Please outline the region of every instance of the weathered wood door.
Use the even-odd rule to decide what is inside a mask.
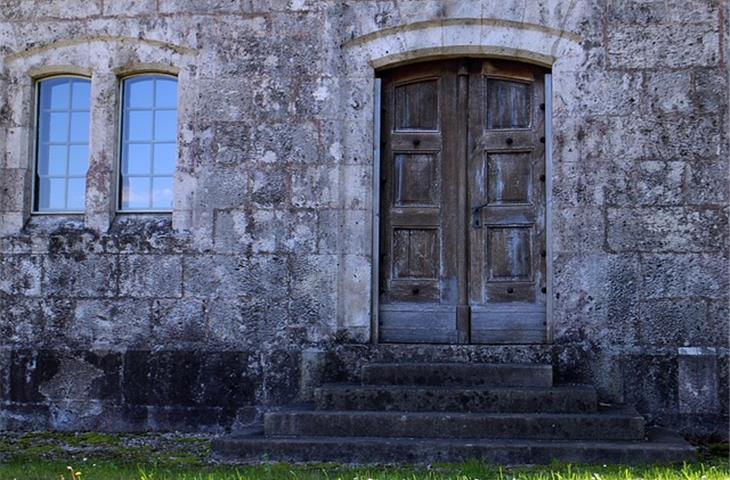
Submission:
[[[379,329],[381,341],[444,343],[533,343],[545,341],[546,294],[545,227],[544,70],[533,66],[494,60],[467,59],[435,62],[403,67],[382,74],[382,118],[380,230]]]

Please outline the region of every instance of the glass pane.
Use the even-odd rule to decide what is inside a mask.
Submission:
[[[175,170],[176,165],[177,151],[176,144],[172,143],[167,143],[165,144],[155,144],[154,149],[154,174],[158,175],[173,174]]]
[[[43,109],[61,109],[65,110],[69,108],[69,79],[65,78],[60,78],[56,79],[52,79],[41,81],[41,104]]]
[[[70,142],[87,142],[89,133],[89,112],[73,112],[71,115],[71,119]]]
[[[172,200],[173,196],[172,193],[173,185],[172,177],[157,177],[153,179],[153,208],[158,209],[172,209]]]
[[[152,78],[133,78],[125,81],[125,90],[124,94],[125,102],[125,107],[130,108],[153,108],[153,90],[154,82]]]
[[[75,110],[90,110],[90,93],[91,83],[87,80],[76,79],[72,81],[72,100],[71,107]]]
[[[148,141],[152,139],[152,111],[129,111],[126,116],[126,124],[124,125],[125,135],[125,140],[130,141]]]
[[[155,111],[155,133],[154,138],[158,141],[174,141],[176,138],[176,111]]]
[[[68,113],[64,112],[53,112],[48,115],[48,141],[53,142],[66,142],[68,138]]]
[[[151,149],[150,144],[128,144],[126,150],[126,154],[123,159],[123,172],[126,174],[141,175],[149,175],[151,172]]]
[[[47,146],[39,148],[39,160],[38,171],[39,175],[47,175],[56,176],[65,175],[66,171],[66,159],[67,147],[65,146]]]
[[[123,189],[123,209],[142,209],[149,208],[150,204],[150,178],[144,178],[133,177],[125,179]]]
[[[65,179],[51,178],[43,178],[40,182],[40,196],[39,200],[41,209],[48,210],[65,210]]]
[[[158,78],[156,81],[156,92],[155,90],[156,99],[155,106],[158,108],[176,108],[177,104],[177,81],[173,79]]]
[[[83,210],[85,206],[85,179],[81,178],[73,178],[68,180],[68,197],[67,210]]]
[[[69,165],[68,174],[71,176],[85,176],[88,168],[88,147],[85,145],[73,145],[69,147]]]

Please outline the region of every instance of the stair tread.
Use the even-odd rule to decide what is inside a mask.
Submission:
[[[464,439],[429,437],[370,437],[332,436],[280,436],[270,437],[259,431],[252,434],[232,434],[215,439],[215,441],[264,441],[274,443],[317,443],[321,444],[338,443],[363,444],[375,443],[383,444],[426,445],[432,444],[451,445],[458,446],[471,445],[544,446],[568,446],[583,445],[595,447],[625,447],[668,448],[697,450],[676,432],[654,427],[647,429],[646,439],[642,440],[563,440],[541,439],[515,439],[493,438]]]
[[[542,412],[527,413],[521,412],[453,412],[431,411],[378,411],[356,410],[322,410],[300,409],[287,409],[274,412],[266,412],[266,416],[295,415],[330,416],[338,415],[355,416],[367,416],[374,417],[383,416],[400,417],[406,414],[413,417],[426,418],[430,417],[473,418],[481,417],[496,418],[508,418],[513,417],[521,419],[530,418],[551,418],[555,419],[564,418],[594,417],[609,418],[644,418],[631,406],[612,406],[610,407],[600,407],[596,412],[568,412],[564,413]]]
[[[578,384],[565,384],[553,386],[505,386],[465,385],[461,386],[457,385],[429,385],[407,384],[398,385],[390,384],[363,384],[353,383],[349,384],[337,383],[324,384],[316,389],[323,390],[349,390],[353,389],[370,390],[390,390],[394,391],[403,390],[419,390],[450,391],[461,391],[465,390],[474,391],[507,391],[538,392],[561,391],[572,390],[590,392],[595,391],[595,387],[590,385]]]

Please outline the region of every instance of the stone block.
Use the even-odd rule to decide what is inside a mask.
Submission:
[[[605,241],[605,220],[603,210],[587,206],[582,208],[567,207],[555,210],[553,222],[554,241],[553,248],[557,254],[583,252],[597,252],[603,249]]]
[[[66,256],[50,255],[44,258],[44,277],[42,281],[42,291],[49,296],[75,297],[79,298],[94,297],[109,297],[117,295],[118,267],[117,257],[109,255],[92,255]]]
[[[685,203],[684,192],[687,163],[680,161],[661,161],[647,160],[644,161],[621,163],[608,167],[606,182],[604,189],[605,196],[612,205],[633,207],[640,206],[677,206]]]
[[[678,23],[682,24],[707,23],[717,22],[719,11],[716,2],[701,0],[641,0],[628,3],[620,0],[609,0],[607,11],[607,19],[610,25],[617,27],[634,24],[641,25]]]
[[[163,13],[188,13],[192,12],[197,13],[240,13],[246,0],[159,0],[159,11]]]
[[[665,72],[651,72],[648,77],[646,84],[646,89],[648,96],[649,105],[652,110],[663,112],[681,112],[685,113],[691,111],[694,106],[692,100],[692,79],[689,71]]]
[[[289,197],[288,185],[289,175],[285,170],[280,167],[276,169],[259,169],[252,173],[251,178],[251,198],[255,204],[261,207],[280,208],[285,205]]]
[[[200,180],[200,189],[197,193],[196,203],[195,207],[199,209],[215,208],[222,209],[240,207],[246,203],[248,192],[248,173],[242,170],[229,168],[218,168],[207,171]]]
[[[598,253],[583,253],[585,254],[557,255],[554,260],[554,313],[553,317],[555,337],[567,342],[588,338],[599,344],[632,344],[636,342],[636,320],[639,315],[640,282],[641,282],[639,258],[632,255],[609,255]]]
[[[233,348],[244,346],[256,349],[263,342],[271,343],[278,341],[285,335],[288,322],[287,302],[283,301],[273,302],[265,298],[231,298],[223,300],[210,300],[207,305],[208,322],[207,329],[207,336],[209,343]]]
[[[124,355],[124,373],[122,383],[122,391],[126,402],[131,405],[170,406],[192,407],[201,406],[229,406],[233,407],[249,404],[253,401],[259,380],[255,358],[244,352],[153,351],[143,350],[129,350]]]
[[[677,390],[678,378],[678,362],[676,353],[657,353],[636,351],[629,354],[625,354],[621,361],[625,398],[626,403],[635,406],[640,413],[645,413],[657,414],[674,411],[678,408],[678,394]]]
[[[151,343],[150,318],[151,314],[149,302],[144,300],[122,299],[107,300],[79,300],[77,304],[74,318],[67,329],[75,333],[69,341],[75,344],[92,346],[96,348],[116,348],[142,346]]]
[[[692,298],[694,299],[674,299],[647,301],[641,304],[641,318],[638,342],[647,345],[665,345],[669,346],[684,345],[700,345],[711,346],[720,345],[724,342],[722,329],[709,318],[707,302],[702,299]]]
[[[315,208],[331,208],[337,206],[339,199],[339,167],[326,165],[313,165],[293,168],[291,173],[292,203],[294,207]]]
[[[719,413],[718,371],[716,349],[704,347],[680,347],[678,357],[678,384],[679,412],[695,414],[700,413]]]
[[[9,295],[36,296],[41,295],[41,285],[42,267],[43,259],[39,256],[13,255],[0,255],[0,291]]]
[[[75,335],[66,330],[74,314],[75,302],[71,300],[59,299],[47,299],[27,298],[16,296],[0,298],[0,334],[6,344],[40,347],[45,346],[49,347],[64,344]]]
[[[655,254],[642,256],[642,277],[641,286],[644,298],[650,299],[692,297],[727,298],[730,291],[728,259],[723,256],[708,254]]]
[[[120,295],[133,298],[166,298],[182,296],[182,257],[175,255],[121,255],[119,265],[120,274],[119,283]]]
[[[608,208],[607,213],[607,245],[612,251],[619,252],[641,251],[646,252],[709,252],[721,250],[723,246],[723,233],[727,227],[727,218],[723,212],[717,210],[676,207],[677,208]]]
[[[62,19],[77,19],[100,15],[102,11],[103,0],[92,0],[80,4],[74,0],[56,0],[52,1],[39,1],[33,2],[33,9],[32,13],[35,18]]]
[[[40,389],[43,384],[53,378],[59,370],[60,362],[57,353],[51,350],[39,350],[21,349],[11,351],[8,391],[8,398],[11,402],[24,403],[34,403],[43,402],[45,398]]]
[[[192,343],[198,344],[206,341],[206,328],[205,306],[202,300],[194,299],[181,299],[177,300],[155,300],[152,304],[151,329],[156,345],[167,345],[171,348],[183,348]]]
[[[698,160],[688,163],[687,170],[685,201],[689,204],[696,205],[723,205],[728,202],[730,186],[730,164],[727,159],[721,157],[717,157],[713,159],[703,160]]]
[[[308,342],[319,342],[329,337],[332,333],[336,324],[337,294],[337,270],[339,265],[336,255],[302,255],[292,258],[291,298],[289,302],[290,324],[292,328],[302,331]]]
[[[103,2],[103,15],[111,16],[120,15],[136,15],[155,14],[157,11],[157,0],[116,0],[111,2]]]
[[[721,69],[694,69],[693,73],[694,87],[691,93],[691,97],[694,107],[701,111],[712,112],[723,110],[727,106],[728,77],[725,70]]]
[[[720,60],[720,37],[717,23],[683,24],[673,25],[651,25],[625,26],[609,29],[607,42],[608,48],[608,58],[611,68],[678,68],[716,66]]]

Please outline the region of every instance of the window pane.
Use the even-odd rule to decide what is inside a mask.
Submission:
[[[69,161],[68,174],[71,176],[85,176],[88,168],[88,146],[84,145],[73,145],[69,147]]]
[[[125,174],[140,175],[149,175],[151,172],[151,148],[150,144],[128,144],[126,150],[126,154],[123,158],[123,171]]]
[[[68,203],[66,208],[69,210],[83,210],[85,205],[85,183],[84,179],[76,178],[72,178],[68,180]]]
[[[159,175],[173,174],[176,168],[177,146],[173,143],[166,143],[164,144],[155,144],[154,149],[154,174]]]
[[[62,178],[41,178],[40,203],[41,208],[45,210],[65,210],[65,191],[66,181]]]
[[[54,146],[43,146],[39,147],[39,155],[38,174],[45,176],[49,175],[54,176],[65,175],[66,171],[66,158],[67,148],[65,145],[61,146]]]
[[[150,207],[150,183],[151,179],[146,177],[130,177],[125,180],[123,190],[123,197],[124,199],[123,208],[128,209],[144,209]]]
[[[156,141],[174,141],[176,137],[176,111],[155,111],[155,130],[154,137]]]
[[[124,91],[125,105],[128,108],[153,108],[153,94],[154,82],[152,78],[133,78],[125,81],[125,93]]]
[[[153,208],[158,209],[172,209],[172,196],[173,181],[172,177],[155,177],[153,180]]]
[[[71,119],[70,142],[87,142],[89,131],[89,112],[73,112],[71,115]]]
[[[75,110],[84,110],[88,111],[90,108],[90,82],[86,81],[76,81],[72,83],[72,100],[71,107]]]
[[[56,143],[57,142],[66,142],[68,138],[68,118],[69,114],[65,112],[53,112],[48,115],[48,141]]]
[[[129,111],[126,117],[126,124],[124,127],[126,139],[128,141],[147,141],[152,140],[152,111]]]
[[[177,104],[177,82],[172,79],[158,78],[155,83],[156,84],[155,97],[155,106],[158,108],[176,108]]]
[[[161,209],[168,210],[172,208],[172,190],[173,176],[176,168],[177,152],[176,138],[177,134],[177,80],[169,77],[152,75],[124,80],[123,117],[120,180],[121,187],[121,209]]]
[[[36,197],[38,201],[36,208],[40,211],[83,211],[85,200],[85,177],[88,167],[88,151],[90,96],[90,81],[79,78],[66,77],[44,80],[38,83],[39,95],[38,136],[36,166]]]
[[[43,82],[45,86],[41,93],[41,101],[43,109],[57,109],[66,110],[69,106],[69,94],[70,86],[69,79],[60,78],[58,79],[51,79]]]

